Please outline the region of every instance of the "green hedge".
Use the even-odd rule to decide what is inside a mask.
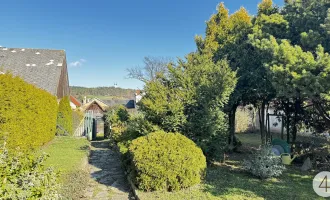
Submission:
[[[57,119],[57,129],[56,134],[59,135],[72,135],[73,133],[73,118],[72,109],[71,109],[69,97],[65,97],[63,98],[62,98],[59,104]]]
[[[132,164],[134,169],[132,174],[135,178],[135,181],[139,189],[147,191],[167,190],[170,191],[189,187],[201,182],[201,179],[206,168],[206,159],[202,151],[193,141],[178,133],[166,133],[163,131],[157,131],[146,136],[140,137],[132,141],[131,145],[129,147],[129,152],[132,157]]]
[[[19,147],[24,150],[38,147],[53,139],[55,135],[57,110],[58,106],[56,98],[47,92],[32,85],[27,83],[18,77],[14,77],[9,74],[0,75],[0,141],[7,137],[8,148],[14,148]]]

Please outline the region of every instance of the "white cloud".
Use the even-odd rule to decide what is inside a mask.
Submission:
[[[87,59],[81,59],[70,63],[69,66],[74,67],[79,67],[83,65],[84,62],[85,64],[86,60]]]

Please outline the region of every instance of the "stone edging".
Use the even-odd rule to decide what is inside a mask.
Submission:
[[[122,160],[123,159],[119,159],[121,160],[121,164],[124,168],[125,170],[125,174],[127,178],[128,182],[131,187],[133,194],[135,200],[140,200],[140,199],[138,195],[138,191],[129,174],[126,169],[126,168],[123,163]],[[119,146],[118,148],[117,144],[113,144],[115,145],[112,147],[110,148],[113,148],[122,158],[122,155],[119,150]]]
[[[140,200],[139,196],[138,195],[138,191],[135,185],[132,181],[129,175],[129,174],[126,173],[127,179],[130,185],[133,192],[133,193],[135,200]]]

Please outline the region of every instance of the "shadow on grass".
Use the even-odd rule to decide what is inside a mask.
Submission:
[[[307,173],[302,173],[291,168],[288,168],[280,177],[263,180],[258,179],[243,171],[238,161],[231,161],[226,164],[220,165],[215,165],[208,168],[205,183],[204,192],[208,192],[215,196],[226,198],[241,199],[251,198],[256,199],[314,199],[321,198],[316,195],[312,187],[313,174]]]
[[[86,151],[90,149],[89,145],[85,145],[78,148],[78,149],[82,151]]]

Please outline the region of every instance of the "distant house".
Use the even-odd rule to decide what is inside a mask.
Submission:
[[[80,101],[75,98],[74,96],[70,95],[70,105],[72,109],[75,109],[81,107],[81,105],[82,105]]]
[[[67,67],[66,54],[64,50],[35,49],[23,48],[10,48],[0,47],[0,71],[5,72],[9,72],[16,76],[20,77],[27,82],[47,91],[51,94],[55,96],[59,99],[65,96],[69,96],[69,83]]]
[[[87,102],[81,106],[82,111],[92,111],[94,112],[94,116],[103,116],[104,113],[111,107],[119,105],[123,105],[124,106],[128,109],[135,109],[135,100],[128,99],[126,100],[102,100],[95,98],[91,100],[90,101],[86,100]]]
[[[85,104],[81,106],[82,111],[86,112],[87,111],[93,111],[94,116],[98,117],[102,117],[105,112],[106,112],[109,107],[109,106],[102,101],[96,98]]]

